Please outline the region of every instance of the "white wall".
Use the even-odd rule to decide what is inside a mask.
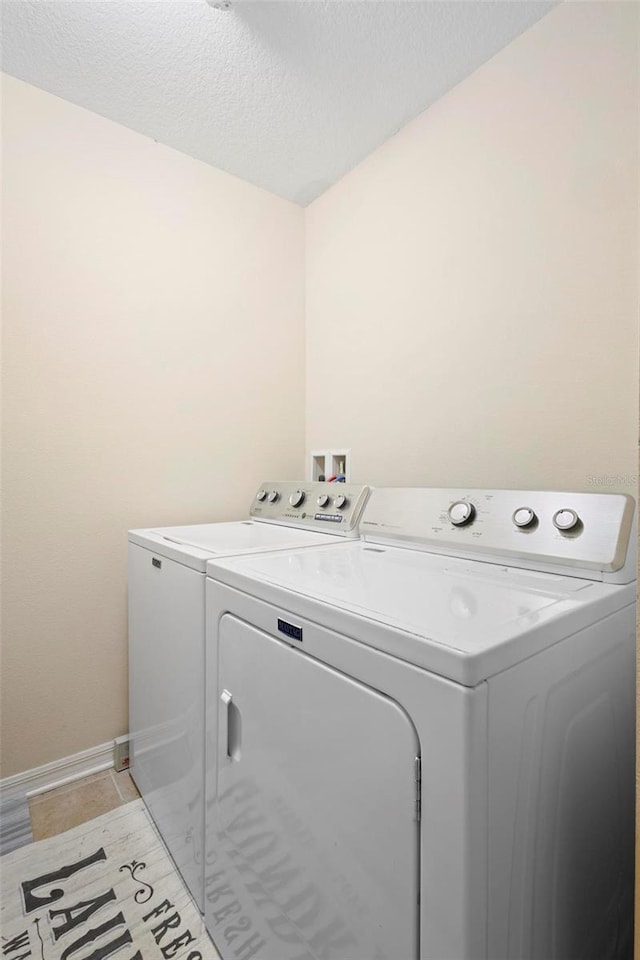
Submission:
[[[303,469],[303,213],[298,207],[17,80],[3,78],[4,193],[3,311],[4,315],[4,633],[2,663],[2,773],[6,776],[105,742],[127,730],[126,535],[127,528],[245,516],[254,488],[266,476],[301,476]]]
[[[593,2],[562,4],[390,140],[307,209],[307,447],[351,446],[354,481],[399,484],[626,490],[635,494],[638,376],[638,4]],[[606,482],[594,487],[591,476]]]

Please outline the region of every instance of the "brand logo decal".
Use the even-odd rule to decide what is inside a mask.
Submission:
[[[315,520],[328,521],[328,522],[341,523],[344,519],[343,515],[330,514],[316,513],[314,517]]]
[[[277,623],[278,631],[282,633],[286,636],[301,643],[303,638],[303,631],[301,627],[292,624],[282,619],[278,618]]]

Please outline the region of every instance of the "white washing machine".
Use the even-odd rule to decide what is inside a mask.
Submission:
[[[134,531],[129,531],[129,655],[130,769],[138,788],[197,905],[203,910],[205,621],[205,566],[208,558],[338,544],[358,535],[358,524],[369,492],[366,486],[329,483],[269,482],[262,485],[250,507],[250,520]]]
[[[207,586],[207,732],[214,749],[207,753],[205,916],[207,927],[224,960],[517,960],[618,960],[631,955],[634,828],[634,757],[635,545],[632,540],[633,500],[621,495],[519,491],[380,489],[373,491],[361,522],[361,540],[344,546],[209,562]]]

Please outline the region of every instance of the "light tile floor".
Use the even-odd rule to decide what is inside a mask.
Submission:
[[[116,772],[112,770],[107,770],[32,798],[29,802],[29,810],[34,841],[40,840],[63,832],[138,798],[139,794],[128,771]]]

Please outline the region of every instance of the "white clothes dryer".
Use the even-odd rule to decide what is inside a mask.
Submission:
[[[339,543],[358,535],[358,525],[369,489],[361,485],[312,482],[270,482],[262,485],[252,503],[249,520],[129,531],[129,657],[130,771],[165,843],[201,912],[203,908],[204,790],[205,598],[205,566],[208,558],[253,554],[296,548],[305,549]]]
[[[518,491],[376,489],[361,521],[361,540],[342,546],[208,562],[207,592],[207,788],[205,921],[223,960],[515,960],[621,960],[631,955],[634,828],[635,545],[631,536],[634,500],[622,495]]]

